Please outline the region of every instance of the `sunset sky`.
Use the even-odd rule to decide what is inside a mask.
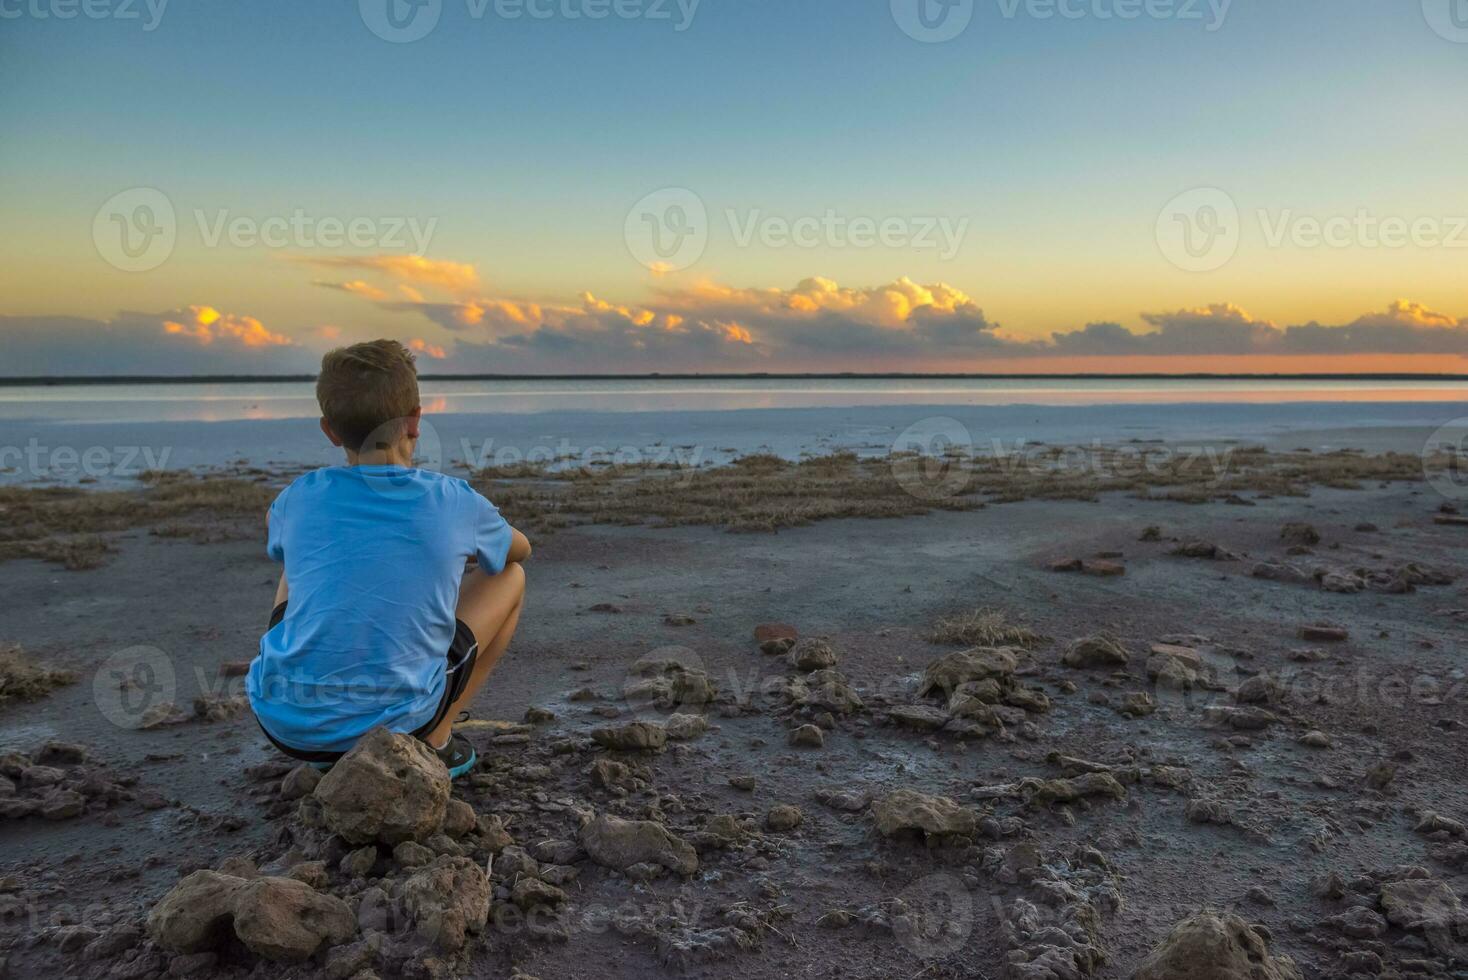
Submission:
[[[719,371],[1468,371],[1468,14],[1460,0],[962,0],[946,12],[937,0],[191,0],[0,0],[0,375],[310,372],[331,345],[388,335],[413,344],[424,371],[531,373]]]

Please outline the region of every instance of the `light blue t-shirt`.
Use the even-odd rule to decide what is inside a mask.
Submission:
[[[255,713],[268,732],[289,747],[315,751],[345,751],[376,725],[410,733],[431,721],[444,693],[446,656],[456,629],[455,612],[466,559],[473,555],[490,575],[505,569],[512,530],[493,505],[464,481],[430,471],[394,466],[346,466],[321,469],[301,476],[278,495],[269,511],[268,554],[284,564],[289,602],[284,619],[261,638],[259,655],[251,664],[246,687]]]

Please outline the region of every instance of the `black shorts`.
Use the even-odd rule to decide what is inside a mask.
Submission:
[[[443,697],[431,720],[410,735],[422,739],[443,721],[453,704],[464,692],[477,659],[478,649],[477,642],[471,630],[465,623],[456,619],[454,634],[446,654],[446,681]],[[262,724],[261,729],[271,744],[288,756],[307,762],[331,763],[339,759],[344,753],[303,750],[284,745],[267,731]],[[267,629],[272,629],[282,621],[286,613],[288,602],[280,602],[272,612]]]

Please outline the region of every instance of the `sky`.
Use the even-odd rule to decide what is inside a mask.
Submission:
[[[311,372],[329,347],[387,335],[412,345],[425,372],[554,373],[725,371],[1161,372],[1468,371],[1468,125],[1468,0],[271,0],[0,0],[0,376]]]

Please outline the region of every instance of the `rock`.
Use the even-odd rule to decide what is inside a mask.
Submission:
[[[56,789],[41,800],[38,813],[45,819],[55,821],[74,818],[83,812],[85,805],[85,798],[74,790]]]
[[[1116,710],[1125,717],[1136,718],[1143,717],[1153,714],[1157,709],[1157,703],[1151,694],[1146,692],[1129,692]]]
[[[527,708],[524,717],[525,722],[531,724],[540,724],[555,720],[556,715],[551,711],[542,707],[532,706]]]
[[[69,743],[57,741],[47,741],[36,755],[36,763],[49,766],[62,765],[78,765],[87,761],[88,753],[86,746],[78,743]]]
[[[144,711],[139,719],[137,727],[142,730],[151,730],[157,728],[182,724],[190,720],[190,715],[182,710],[174,702],[162,702],[151,706]]]
[[[467,857],[440,856],[430,865],[413,873],[401,886],[400,895],[404,910],[413,922],[418,936],[443,951],[452,952],[463,948],[469,933],[482,933],[489,915],[491,891],[489,879],[478,863]]]
[[[1197,540],[1190,540],[1182,543],[1173,548],[1171,553],[1175,556],[1223,561],[1237,560],[1238,556],[1214,543]]]
[[[590,774],[593,785],[607,789],[618,789],[633,790],[639,781],[629,765],[607,758],[598,758],[591,763]]]
[[[1414,829],[1418,833],[1429,834],[1443,832],[1455,837],[1463,838],[1468,835],[1468,828],[1461,822],[1444,816],[1432,810],[1426,810],[1422,815]]]
[[[423,866],[431,863],[436,856],[433,850],[412,840],[408,840],[398,843],[393,850],[393,861],[401,867],[409,869]]]
[[[319,770],[308,764],[301,764],[292,769],[281,782],[280,795],[283,800],[293,801],[312,793],[320,782],[324,774]]]
[[[1315,579],[1313,575],[1297,566],[1286,563],[1259,562],[1253,566],[1250,573],[1252,577],[1272,581],[1278,581],[1296,584],[1315,584]]]
[[[668,734],[664,726],[651,722],[635,721],[622,725],[599,728],[592,732],[592,738],[599,744],[610,749],[624,751],[661,751],[666,745]]]
[[[317,891],[303,882],[288,878],[262,877],[244,883],[236,892],[234,906],[234,927],[236,935],[252,952],[271,960],[284,961],[302,960],[311,956],[319,949],[340,944],[351,938],[356,932],[356,918],[350,906],[340,899]]]
[[[1238,685],[1234,693],[1235,700],[1240,704],[1247,704],[1251,705],[1266,704],[1277,699],[1279,695],[1279,686],[1277,682],[1266,675],[1261,674],[1247,679]]]
[[[1375,939],[1385,935],[1388,929],[1388,923],[1381,915],[1369,908],[1357,906],[1341,914],[1325,919],[1322,924],[1335,928],[1348,937],[1356,939]]]
[[[1214,723],[1224,725],[1238,731],[1259,731],[1278,721],[1278,717],[1267,710],[1253,706],[1236,707],[1225,705],[1215,705],[1205,708],[1205,718]]]
[[[351,851],[343,857],[340,864],[341,870],[351,878],[365,878],[370,875],[378,859],[378,850],[374,844]]]
[[[789,744],[795,747],[819,748],[824,746],[824,734],[820,728],[811,724],[806,724],[800,726],[791,732],[789,738]]]
[[[1078,572],[1083,569],[1084,563],[1081,559],[1072,557],[1067,557],[1051,561],[1048,566],[1049,570],[1053,572]]]
[[[897,724],[923,731],[935,731],[942,728],[949,720],[948,713],[930,705],[899,705],[891,707],[888,711],[889,718]],[[993,709],[976,702],[977,709],[988,709],[991,714]]]
[[[420,840],[436,832],[443,822],[450,793],[449,773],[441,760],[425,743],[408,735],[392,733],[383,727],[370,731],[322,777],[313,794],[321,804],[326,825],[350,843],[361,844],[379,840],[392,845],[405,840]]]
[[[463,800],[451,799],[446,804],[444,817],[441,827],[442,832],[453,838],[460,838],[474,830],[477,824],[478,817],[472,806]]]
[[[809,674],[805,679],[805,693],[802,699],[803,703],[814,708],[822,708],[840,714],[851,714],[862,710],[865,706],[862,700],[841,673],[834,669],[822,669]]]
[[[1301,973],[1289,957],[1270,955],[1264,938],[1239,917],[1204,910],[1178,924],[1164,940],[1141,962],[1134,975],[1134,980],[1301,980]]]
[[[785,654],[794,646],[798,639],[798,632],[794,626],[777,623],[768,623],[757,626],[754,631],[754,639],[764,654],[774,656]]]
[[[1189,801],[1185,807],[1184,816],[1188,822],[1198,824],[1230,825],[1234,823],[1233,816],[1226,806],[1220,802],[1212,800],[1193,799]]]
[[[1283,527],[1279,536],[1280,540],[1290,544],[1311,546],[1317,544],[1321,541],[1321,535],[1313,526],[1307,523],[1287,523]]]
[[[1046,780],[1036,779],[1021,780],[1021,789],[1028,797],[1031,806],[1040,806],[1058,802],[1071,802],[1086,796],[1105,795],[1118,799],[1124,799],[1127,793],[1118,780],[1111,774],[1102,772],[1093,772],[1070,778]]]
[[[324,891],[329,884],[329,878],[324,861],[306,861],[294,865],[287,872],[286,877],[306,884],[314,889]]]
[[[728,778],[728,784],[734,788],[746,792],[751,792],[756,788],[757,782],[755,776],[744,774],[732,776]]]
[[[580,847],[574,841],[554,838],[532,842],[528,849],[537,861],[552,865],[570,865],[584,856]]]
[[[1128,651],[1116,638],[1108,634],[1099,634],[1078,639],[1071,644],[1062,657],[1062,663],[1069,667],[1081,669],[1125,666],[1129,661]]]
[[[803,815],[799,808],[789,805],[777,805],[770,808],[765,817],[765,825],[768,830],[779,832],[788,831],[799,827],[803,819]]]
[[[193,717],[201,721],[214,722],[231,720],[245,716],[251,710],[246,696],[227,696],[203,695],[193,700]]]
[[[1366,772],[1362,780],[1369,788],[1379,791],[1385,791],[1395,778],[1397,771],[1397,766],[1390,762],[1380,762],[1370,767]]]
[[[1464,910],[1456,894],[1443,882],[1429,878],[1410,878],[1384,884],[1381,889],[1379,901],[1386,918],[1392,924],[1407,930],[1436,930],[1460,928],[1465,924]]]
[[[623,871],[635,864],[652,863],[687,876],[694,874],[698,867],[698,857],[693,847],[678,838],[659,823],[643,820],[626,820],[606,814],[599,814],[586,822],[581,831],[581,844],[593,861],[604,866]]]
[[[884,836],[892,836],[904,831],[921,831],[929,836],[957,835],[964,836],[972,835],[977,829],[978,821],[977,814],[946,797],[932,796],[906,789],[893,791],[872,804],[877,830]]]
[[[1350,636],[1345,628],[1318,624],[1301,626],[1298,632],[1301,639],[1313,642],[1345,642]]]
[[[534,878],[521,877],[511,889],[511,902],[524,911],[537,906],[555,906],[567,902],[567,894],[559,888]]]
[[[1117,562],[1102,560],[1088,560],[1083,563],[1081,570],[1086,574],[1102,577],[1113,577],[1125,575],[1126,570],[1125,566]]]
[[[1145,542],[1156,542],[1162,540],[1162,535],[1161,528],[1155,525],[1147,525],[1139,534],[1138,541]]]
[[[182,879],[154,906],[147,919],[147,933],[161,947],[174,953],[195,953],[214,948],[227,938],[234,913],[234,902],[237,891],[246,884],[244,879],[208,870],[198,870]]]
[[[965,683],[992,679],[1001,687],[1012,685],[1017,663],[1016,654],[1007,648],[984,647],[944,655],[927,666],[918,689],[918,697],[929,697],[936,693],[946,697]]]
[[[1298,742],[1302,745],[1313,748],[1326,749],[1330,748],[1332,744],[1328,736],[1324,733],[1318,730],[1312,730],[1305,733],[1299,737]]]
[[[808,672],[834,667],[837,662],[837,656],[828,642],[818,638],[807,638],[796,643],[789,654],[788,661],[791,667],[797,670]]]
[[[687,614],[677,613],[669,613],[664,616],[664,624],[675,627],[683,627],[695,625],[697,621],[693,616]]]
[[[668,738],[673,740],[684,741],[698,737],[708,730],[709,724],[705,717],[689,713],[675,713],[667,718],[664,724],[664,729]]]

